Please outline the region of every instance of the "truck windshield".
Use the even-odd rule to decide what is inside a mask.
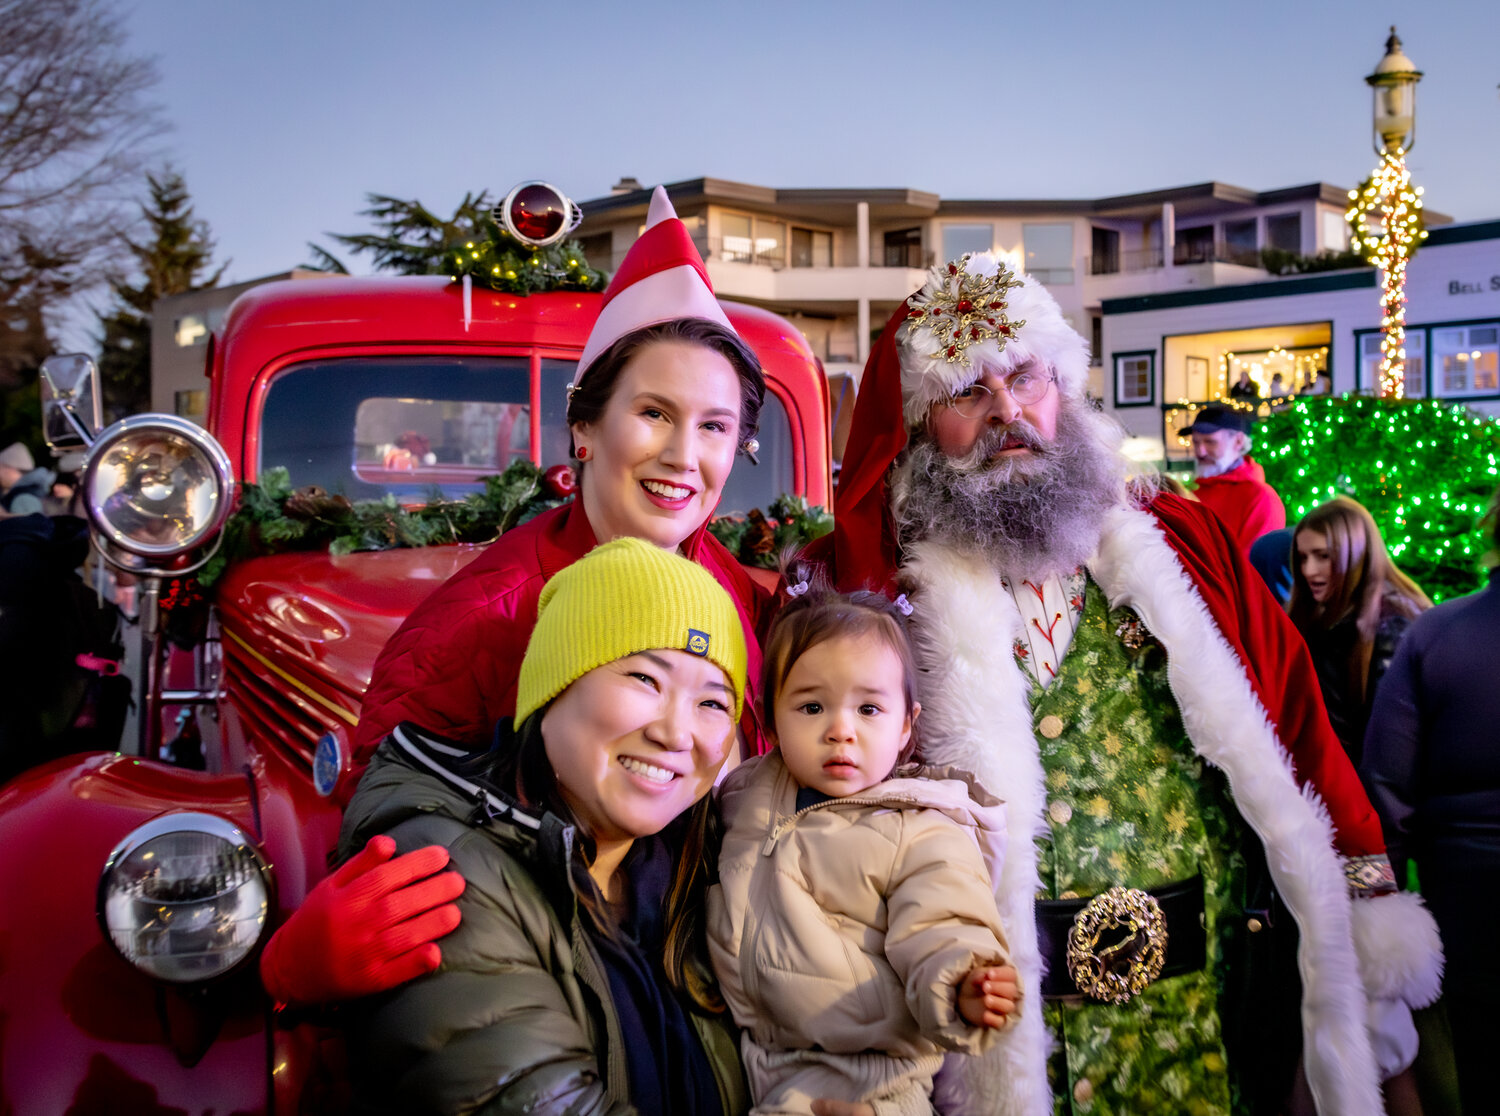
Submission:
[[[315,485],[352,499],[380,498],[388,494],[406,503],[422,502],[435,492],[454,499],[482,488],[483,477],[498,473],[515,460],[531,459],[529,358],[519,357],[411,357],[341,358],[293,365],[277,375],[269,385],[261,415],[257,476],[276,466],[286,467],[293,487]],[[761,417],[759,467],[740,458],[726,487],[719,514],[740,514],[794,488],[793,449],[788,413],[773,391],[767,394]],[[539,462],[543,468],[569,461],[565,390],[577,366],[569,360],[541,360]]]

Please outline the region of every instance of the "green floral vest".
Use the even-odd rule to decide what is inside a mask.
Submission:
[[[1048,1069],[1058,1113],[1122,1116],[1156,1113],[1218,1115],[1235,1111],[1218,1010],[1222,966],[1220,931],[1238,924],[1237,898],[1242,894],[1244,825],[1229,796],[1223,775],[1194,754],[1167,678],[1166,653],[1130,608],[1109,609],[1102,590],[1089,578],[1080,624],[1050,688],[1033,687],[1033,725],[1047,782],[1050,835],[1037,842],[1042,898],[1087,898],[1116,885],[1149,889],[1203,875],[1208,964],[1204,970],[1157,981],[1127,1004],[1048,1002],[1043,1011],[1058,1046]]]

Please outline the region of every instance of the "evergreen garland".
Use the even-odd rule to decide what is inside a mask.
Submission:
[[[231,563],[247,558],[291,551],[327,550],[331,554],[458,543],[484,543],[568,499],[548,486],[546,476],[529,461],[516,461],[501,474],[484,478],[484,491],[453,501],[434,494],[424,506],[405,508],[392,496],[355,502],[313,486],[293,490],[286,468],[267,469],[259,484],[242,483],[240,505],[226,524],[220,549],[198,574],[199,585],[208,590],[221,578]]]
[[[1500,422],[1438,400],[1391,399],[1350,395],[1304,398],[1258,422],[1254,455],[1285,504],[1291,526],[1314,508],[1340,494],[1358,501],[1372,514],[1394,561],[1436,601],[1473,591],[1483,584],[1484,536],[1477,524],[1500,480]]]
[[[742,564],[769,569],[777,568],[780,555],[789,548],[800,548],[833,530],[833,517],[824,507],[808,504],[804,497],[785,493],[772,502],[765,513],[753,508],[745,517],[721,517],[710,522],[709,530]]]
[[[239,506],[226,523],[220,550],[197,574],[197,589],[211,590],[232,563],[248,558],[287,552],[323,550],[335,554],[459,543],[484,543],[571,499],[572,477],[559,484],[551,469],[544,473],[529,461],[516,461],[501,474],[484,478],[484,491],[455,501],[434,494],[424,506],[404,507],[393,497],[353,502],[315,486],[292,489],[286,468],[267,469],[259,483],[241,483]],[[785,494],[771,503],[768,515],[757,509],[742,518],[720,518],[711,522],[708,529],[745,564],[775,569],[778,555],[788,546],[803,546],[832,529],[832,516],[820,506],[809,506],[803,497]]]

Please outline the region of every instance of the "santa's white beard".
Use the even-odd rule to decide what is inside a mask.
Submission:
[[[998,570],[1015,577],[1038,580],[1052,573],[1065,573],[1086,562],[1096,550],[1105,513],[1124,497],[1124,462],[1114,445],[1119,440],[1104,418],[1086,410],[1086,405],[1064,399],[1059,411],[1055,438],[1049,443],[1025,420],[987,430],[973,449],[961,458],[950,458],[926,438],[915,440],[895,478],[893,504],[899,538],[905,543],[926,537],[983,556]],[[1008,436],[1018,438],[1030,448],[1030,453],[993,457]]]

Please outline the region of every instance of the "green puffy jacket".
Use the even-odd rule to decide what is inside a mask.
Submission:
[[[345,859],[379,832],[393,835],[401,853],[432,844],[445,846],[468,885],[459,900],[462,924],[441,942],[443,963],[437,972],[350,1007],[351,1075],[365,1109],[406,1113],[627,1114],[637,1111],[630,1105],[623,1038],[601,960],[584,931],[569,869],[575,831],[550,814],[534,815],[510,799],[481,787],[454,769],[467,753],[403,725],[380,746],[345,814],[338,851]],[[725,1116],[747,1112],[749,1100],[732,1025],[727,1018],[690,1013],[719,1085]]]

